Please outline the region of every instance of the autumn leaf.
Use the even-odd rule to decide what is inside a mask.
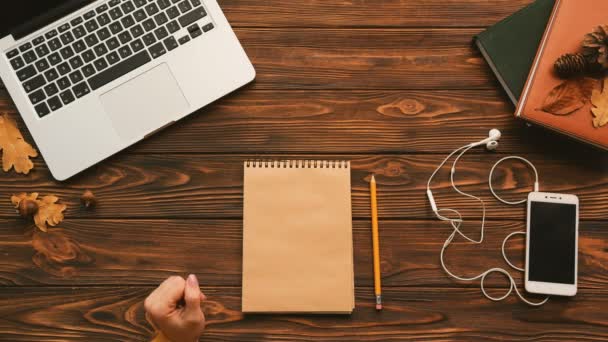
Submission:
[[[33,164],[30,158],[37,157],[38,153],[31,145],[24,140],[21,133],[17,127],[16,122],[6,115],[0,115],[0,148],[3,152],[2,161],[4,171],[7,172],[13,167],[17,173],[28,174],[33,167]]]
[[[541,109],[546,112],[556,115],[568,115],[583,107],[588,102],[593,90],[596,86],[597,80],[590,78],[577,78],[575,79],[570,79],[563,82],[551,90],[543,103]]]
[[[68,207],[64,204],[55,204],[59,199],[55,196],[45,196],[39,202],[39,208],[38,212],[34,217],[34,221],[37,227],[41,230],[45,232],[47,231],[47,224],[51,226],[55,226],[61,222],[64,218],[63,211]]]
[[[18,209],[20,201],[27,200],[34,200],[38,205],[38,210],[34,216],[34,221],[37,227],[43,232],[47,232],[47,224],[51,226],[55,226],[64,220],[64,216],[63,212],[68,207],[64,204],[59,204],[55,203],[60,199],[57,197],[52,195],[43,197],[38,199],[39,194],[35,193],[29,194],[23,193],[18,195],[14,195],[11,197],[11,201]]]
[[[598,90],[594,90],[590,100],[595,107],[591,109],[594,117],[593,122],[594,127],[597,128],[604,126],[608,123],[608,78],[604,79],[603,91],[601,92]]]

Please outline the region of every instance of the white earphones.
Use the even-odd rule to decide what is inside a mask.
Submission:
[[[501,132],[497,129],[492,129],[486,139],[460,147],[448,155],[437,168],[430,177],[427,184],[427,196],[433,211],[438,219],[449,222],[452,225],[453,231],[449,237],[445,241],[441,251],[440,258],[442,267],[447,274],[456,279],[462,281],[473,281],[479,279],[481,280],[481,289],[484,296],[493,301],[500,301],[508,297],[514,290],[520,299],[529,305],[538,306],[542,305],[548,301],[548,297],[540,302],[532,302],[523,297],[516,286],[514,278],[504,268],[492,268],[476,276],[470,277],[460,277],[451,272],[446,266],[444,260],[445,251],[457,235],[474,244],[481,244],[484,239],[486,210],[484,201],[478,197],[461,191],[456,185],[454,180],[456,165],[462,156],[471,149],[476,147],[485,145],[489,151],[497,150],[498,142],[501,137]],[[436,175],[450,159],[457,154],[452,165],[450,174],[451,184],[454,190],[461,195],[475,200],[481,203],[482,211],[482,220],[480,234],[480,238],[477,240],[466,235],[459,229],[464,221],[460,212],[454,209],[439,209],[435,201],[431,188],[431,182]],[[500,273],[506,276],[510,281],[509,288],[506,294],[500,297],[492,297],[485,290],[484,285],[486,277],[492,273]],[[534,186],[534,191],[539,191],[539,179],[537,170],[531,162],[524,158],[515,156],[511,156],[502,159],[495,163],[491,170],[489,178],[489,186],[494,197],[506,204],[518,204],[525,203],[525,201],[511,202],[501,199],[495,192],[492,186],[492,176],[497,166],[504,161],[512,159],[523,161],[529,165],[535,173],[536,179]],[[502,246],[502,254],[505,261],[513,268],[522,272],[525,271],[511,263],[506,256],[505,249],[506,242],[514,235],[525,234],[525,232],[515,232],[507,236],[504,240]],[[451,214],[454,218],[447,217]]]

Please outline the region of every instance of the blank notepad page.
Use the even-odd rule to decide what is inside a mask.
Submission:
[[[305,161],[287,161],[283,162],[246,162],[244,173],[243,290],[242,305],[243,312],[351,313],[354,308],[354,287],[350,166],[349,162]]]

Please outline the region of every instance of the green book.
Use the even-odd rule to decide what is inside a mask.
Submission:
[[[484,31],[475,37],[475,43],[505,90],[513,103],[517,105],[543,35],[554,6],[555,0],[538,0]]]

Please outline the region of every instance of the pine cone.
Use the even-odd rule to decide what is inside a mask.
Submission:
[[[589,69],[588,64],[588,60],[583,54],[578,53],[576,54],[565,54],[558,58],[554,65],[554,69],[558,76],[562,78],[568,78],[574,76],[579,75],[583,73]]]
[[[594,29],[594,31],[585,35],[582,45],[583,54],[591,65],[596,64],[602,69],[608,68],[608,25],[600,25]]]

